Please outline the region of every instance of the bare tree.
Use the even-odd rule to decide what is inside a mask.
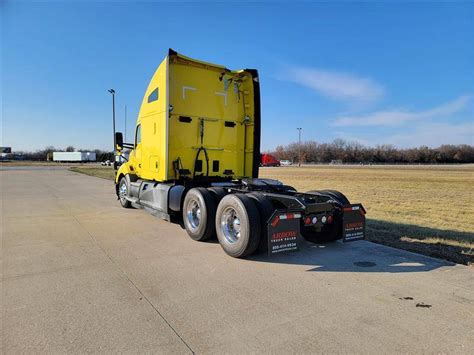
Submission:
[[[474,147],[469,145],[444,145],[437,148],[431,148],[423,146],[417,148],[399,149],[392,145],[385,144],[372,147],[368,147],[356,142],[349,142],[341,139],[337,139],[330,143],[319,143],[315,141],[307,141],[301,143],[301,152],[302,160],[306,162],[323,163],[327,163],[333,160],[340,160],[346,163],[422,163],[426,164],[443,163],[474,163]],[[294,142],[285,146],[279,145],[273,153],[278,159],[288,159],[296,161],[298,154],[298,143]]]

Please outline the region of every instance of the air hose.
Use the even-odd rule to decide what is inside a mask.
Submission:
[[[205,156],[206,160],[206,177],[210,176],[209,175],[209,159],[207,151],[203,146],[204,128],[204,119],[200,117],[200,125],[199,129],[201,146],[198,150],[196,156],[194,164],[193,179],[194,179],[196,175],[196,171],[197,163],[201,151],[204,151]]]
[[[204,151],[206,162],[206,175],[208,178],[209,174],[209,159],[207,151],[202,145],[198,150],[196,156],[194,164],[193,179],[194,179],[196,175],[196,171],[197,163],[201,151]]]

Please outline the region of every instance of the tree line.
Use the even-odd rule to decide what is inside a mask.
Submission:
[[[335,161],[339,161],[345,163],[418,163],[430,164],[443,163],[474,163],[474,146],[464,144],[458,145],[442,145],[436,148],[431,148],[426,146],[422,146],[415,148],[407,148],[401,149],[391,145],[378,145],[374,147],[368,147],[356,142],[349,142],[342,139],[337,139],[330,143],[319,143],[315,141],[305,141],[300,145],[296,142],[285,145],[278,145],[274,151],[269,153],[273,155],[280,160],[290,160],[297,163],[299,155],[301,155],[301,162],[312,163],[327,163]]]
[[[328,163],[334,161],[340,161],[344,163],[403,163],[407,164],[414,163],[430,164],[443,163],[474,163],[474,147],[470,145],[445,145],[435,148],[425,146],[401,149],[391,145],[378,145],[374,147],[368,147],[356,142],[350,142],[339,138],[330,143],[319,143],[315,141],[305,141],[300,145],[296,142],[285,145],[278,145],[274,151],[268,152],[280,160],[290,160],[297,163],[299,154],[301,154],[301,163]],[[13,152],[11,158],[19,160],[26,160],[41,161],[52,160],[52,152],[59,151],[76,151],[74,147],[70,146],[65,149],[59,149],[51,146],[34,152],[20,151]],[[78,149],[77,151],[88,151],[95,152],[97,161],[114,160],[113,152],[98,149],[90,150]]]

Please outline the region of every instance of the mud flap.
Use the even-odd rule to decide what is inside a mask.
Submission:
[[[351,204],[343,209],[344,214],[343,217],[343,242],[348,242],[360,240],[365,239],[365,216],[366,212],[361,204]]]
[[[296,211],[288,212],[288,210],[276,210],[268,222],[267,228],[268,248],[268,255],[272,255],[292,251],[298,250],[301,238],[300,231],[300,220],[302,215],[301,211]]]

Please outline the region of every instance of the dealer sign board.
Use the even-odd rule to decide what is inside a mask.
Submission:
[[[268,225],[268,254],[271,255],[285,252],[298,250],[298,247],[300,235],[300,223],[301,213],[289,213],[276,210],[272,216]]]
[[[353,241],[360,240],[365,238],[365,210],[361,204],[354,204],[343,208],[344,213],[343,218],[343,242],[348,242]]]

